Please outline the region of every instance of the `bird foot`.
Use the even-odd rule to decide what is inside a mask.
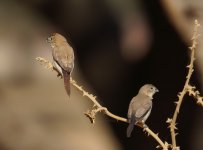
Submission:
[[[147,128],[149,127],[145,124],[143,124],[143,128]]]
[[[146,122],[141,121],[140,123],[143,128],[148,128],[148,126],[144,123]]]
[[[57,77],[58,77],[62,79],[64,77],[59,73],[58,72]]]
[[[61,78],[62,80],[63,76],[54,66],[53,69],[55,72],[56,70],[57,76],[57,77]]]

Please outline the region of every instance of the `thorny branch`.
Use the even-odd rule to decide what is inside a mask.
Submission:
[[[82,92],[83,96],[87,97],[90,101],[91,100],[94,105],[92,109],[93,110],[89,110],[84,114],[90,119],[91,123],[95,124],[96,115],[98,112],[102,112],[109,117],[115,119],[115,120],[123,122],[128,123],[126,118],[121,117],[114,114],[109,111],[108,110],[107,108],[102,106],[96,99],[96,96],[90,94],[84,90],[82,86],[79,86],[76,82],[76,81],[71,78],[70,82],[75,88],[81,92]],[[138,126],[144,129],[142,130],[147,133],[149,137],[150,134],[159,144],[159,146],[157,146],[157,148],[160,147],[165,150],[168,150],[169,144],[167,142],[163,142],[159,137],[158,134],[154,133],[149,127],[143,128],[143,125],[139,124],[135,124]],[[40,62],[41,65],[45,66],[45,68],[54,70],[53,69],[53,67],[49,61],[44,58],[41,57],[37,57],[36,60]]]
[[[174,131],[177,130],[176,124],[178,124],[176,122],[184,96],[187,94],[190,96],[194,97],[197,102],[197,104],[203,107],[203,97],[199,95],[201,93],[197,90],[195,86],[191,86],[190,84],[190,80],[194,70],[195,52],[197,44],[197,40],[199,36],[198,32],[197,32],[200,25],[197,20],[195,20],[195,24],[194,31],[192,39],[192,46],[188,48],[191,50],[190,63],[187,67],[188,67],[188,75],[187,73],[185,84],[182,91],[178,94],[178,101],[175,102],[176,106],[176,108],[172,119],[168,118],[166,122],[170,125],[169,126],[171,134],[172,144],[168,144],[168,142],[164,142],[159,138],[158,134],[155,134],[150,128],[146,127],[145,129],[143,124],[135,124],[138,126],[142,128],[144,132],[153,137],[159,144],[156,148],[161,148],[164,150],[172,149],[173,150],[180,150],[180,148],[176,143],[176,137],[177,133]],[[82,86],[80,86],[71,78],[70,82],[75,88],[81,92],[82,92],[83,96],[87,97],[94,104],[91,110],[88,110],[85,114],[90,120],[92,124],[95,124],[96,114],[100,112],[101,112],[109,117],[122,122],[128,123],[126,118],[121,117],[114,114],[110,112],[107,108],[102,106],[97,100],[95,96],[85,91]],[[47,60],[46,59],[41,57],[37,57],[36,60],[41,63],[40,64],[44,66],[45,68],[54,70],[53,67],[52,63]]]
[[[90,94],[84,90],[81,86],[78,86],[78,85],[75,81],[71,79],[71,84],[80,91],[83,92],[83,96],[85,96],[89,98],[94,104],[94,107],[92,108],[96,107],[96,109],[94,109],[91,111],[89,111],[86,113],[85,114],[90,120],[94,125],[95,121],[95,116],[97,112],[101,112],[101,111],[108,116],[118,121],[120,121],[128,123],[126,118],[123,118],[113,114],[109,111],[108,110],[107,108],[102,106],[96,99],[96,96],[94,96],[91,94]],[[143,131],[147,132],[147,134],[152,136],[161,146],[164,150],[167,150],[168,148],[168,143],[166,142],[164,143],[158,136],[158,134],[156,134],[151,130],[147,127],[142,129],[144,130]],[[139,127],[141,127],[143,126],[138,124]]]
[[[172,119],[168,118],[166,122],[169,123],[170,133],[171,131],[172,149],[174,150],[178,150],[181,148],[177,146],[176,141],[176,136],[177,134],[175,130],[177,130],[176,124],[177,125],[176,121],[180,110],[181,105],[183,101],[184,96],[185,96],[188,92],[189,96],[193,96],[197,101],[197,105],[198,104],[202,106],[203,106],[203,100],[202,102],[203,97],[201,97],[199,91],[195,89],[197,88],[195,86],[191,86],[190,84],[190,80],[194,70],[195,52],[197,45],[197,40],[199,36],[198,31],[198,27],[199,29],[200,25],[196,19],[195,21],[195,25],[192,39],[192,46],[190,47],[189,48],[191,52],[190,60],[190,64],[187,66],[188,70],[188,75],[187,73],[185,84],[182,90],[178,95],[178,101],[175,102],[176,106],[175,113],[174,111],[173,117]]]

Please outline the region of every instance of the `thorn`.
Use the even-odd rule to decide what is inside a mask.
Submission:
[[[171,123],[172,121],[172,119],[171,118],[167,118],[166,123]]]
[[[151,136],[149,135],[151,134],[147,133],[148,136]]]
[[[179,129],[175,126],[179,123],[176,123],[174,127],[175,130],[177,130]]]
[[[157,148],[155,149],[158,149],[162,147],[159,145],[155,147]]]
[[[197,94],[198,96],[200,93],[198,90],[194,92]]]
[[[192,65],[187,65],[186,68],[190,68],[191,66]]]
[[[197,105],[198,104],[202,105],[203,104],[202,97],[199,97],[197,101]]]
[[[187,47],[191,50],[193,50],[193,49],[192,45],[191,47]]]
[[[173,128],[171,129],[177,130],[176,124],[175,126],[173,123],[171,123],[170,128]]]
[[[194,86],[189,85],[189,87],[193,90],[197,88]],[[193,70],[194,70],[194,69],[193,68]]]
[[[194,22],[195,24],[196,26],[198,24],[198,20],[196,18]]]
[[[180,150],[180,147],[176,147],[176,149],[174,150]]]
[[[87,92],[83,91],[83,96],[87,96],[89,94]]]

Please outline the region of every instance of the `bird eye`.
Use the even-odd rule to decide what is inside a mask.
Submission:
[[[154,90],[154,88],[152,87],[149,89]]]

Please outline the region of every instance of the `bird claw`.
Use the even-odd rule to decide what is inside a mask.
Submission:
[[[145,124],[146,123],[142,121],[140,122],[141,126],[145,129],[149,127]]]
[[[145,128],[145,129],[149,127],[145,124],[143,124],[143,128]]]
[[[53,66],[53,70],[56,71],[57,75],[57,78],[58,76],[61,80],[63,78],[62,74],[54,67]]]
[[[61,80],[63,76],[58,72],[57,77],[61,78]]]

